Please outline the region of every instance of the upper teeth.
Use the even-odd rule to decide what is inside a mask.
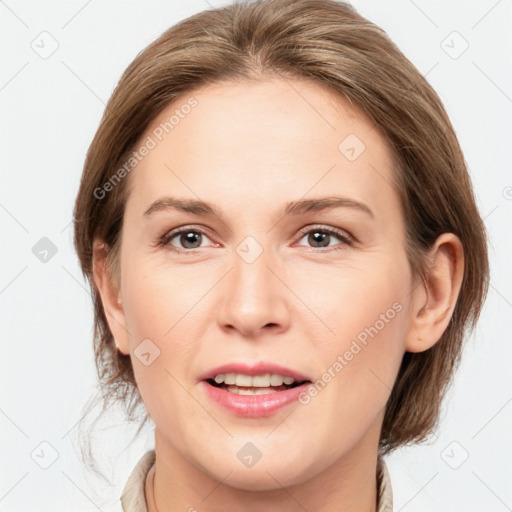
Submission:
[[[280,386],[284,384],[290,385],[296,380],[291,377],[284,377],[280,375],[272,374],[253,376],[242,374],[228,373],[226,374],[219,374],[214,377],[215,382],[219,384],[223,383],[227,385],[233,385],[247,387],[259,387]]]

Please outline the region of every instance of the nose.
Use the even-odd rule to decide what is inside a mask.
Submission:
[[[289,328],[290,320],[290,310],[288,301],[291,294],[284,283],[281,268],[277,259],[272,255],[270,250],[264,250],[258,255],[263,248],[257,249],[254,245],[246,252],[239,246],[233,255],[232,264],[232,269],[224,279],[224,284],[220,292],[220,305],[218,309],[218,321],[221,329],[236,330],[246,337],[257,337],[270,328],[274,334],[285,331]]]

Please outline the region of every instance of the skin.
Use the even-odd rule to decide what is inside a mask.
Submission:
[[[306,509],[321,512],[375,512],[377,451],[385,406],[405,351],[423,352],[438,341],[449,322],[461,284],[464,252],[455,234],[441,234],[430,254],[431,275],[425,285],[413,277],[405,252],[405,226],[397,191],[392,186],[392,151],[373,123],[353,106],[313,82],[265,77],[253,84],[217,83],[188,93],[164,110],[140,139],[140,143],[192,95],[199,103],[130,173],[130,192],[124,217],[120,257],[121,279],[117,288],[105,270],[105,251],[100,239],[94,248],[94,276],[118,350],[131,355],[138,387],[155,427],[156,459],[154,485],[146,484],[150,512],[197,509],[214,512],[229,510],[293,512]],[[396,302],[403,307],[307,405],[295,403],[266,418],[242,418],[218,408],[201,389],[197,376],[221,363],[271,361],[297,370],[316,380],[349,348],[357,335],[376,322]],[[342,196],[365,204],[374,214],[347,207],[284,216],[285,204],[296,199]],[[167,210],[144,215],[149,206],[164,195],[212,202],[222,211],[222,218]],[[194,246],[178,235],[165,247],[157,246],[158,238],[178,227],[203,230]],[[350,134],[355,134],[367,147],[355,161],[349,161],[337,147]],[[160,355],[147,367],[134,356],[134,349],[146,338],[159,348]],[[236,453],[249,441],[261,451],[263,457],[250,469],[240,462]],[[253,237],[264,252],[250,264],[236,250],[247,236]],[[331,234],[321,243],[312,234],[321,226],[333,227],[356,240],[351,246]],[[173,247],[190,252],[178,254]]]

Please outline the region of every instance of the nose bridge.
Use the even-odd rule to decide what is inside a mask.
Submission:
[[[270,247],[264,247],[263,235],[259,240],[254,236],[248,236],[235,247],[232,260],[232,271],[227,275],[228,279],[224,288],[218,320],[221,326],[231,326],[246,334],[253,334],[261,328],[269,324],[284,327],[288,324],[288,309],[286,305],[285,288],[273,273],[280,267]]]

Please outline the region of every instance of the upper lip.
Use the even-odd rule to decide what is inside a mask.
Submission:
[[[307,381],[312,381],[308,376],[297,371],[283,366],[268,362],[260,362],[250,365],[246,363],[236,362],[232,362],[221,365],[208,370],[201,374],[198,378],[200,381],[203,380],[213,379],[216,375],[221,374],[233,373],[242,374],[253,376],[258,375],[273,374],[280,375],[284,377],[292,377],[296,382]]]

